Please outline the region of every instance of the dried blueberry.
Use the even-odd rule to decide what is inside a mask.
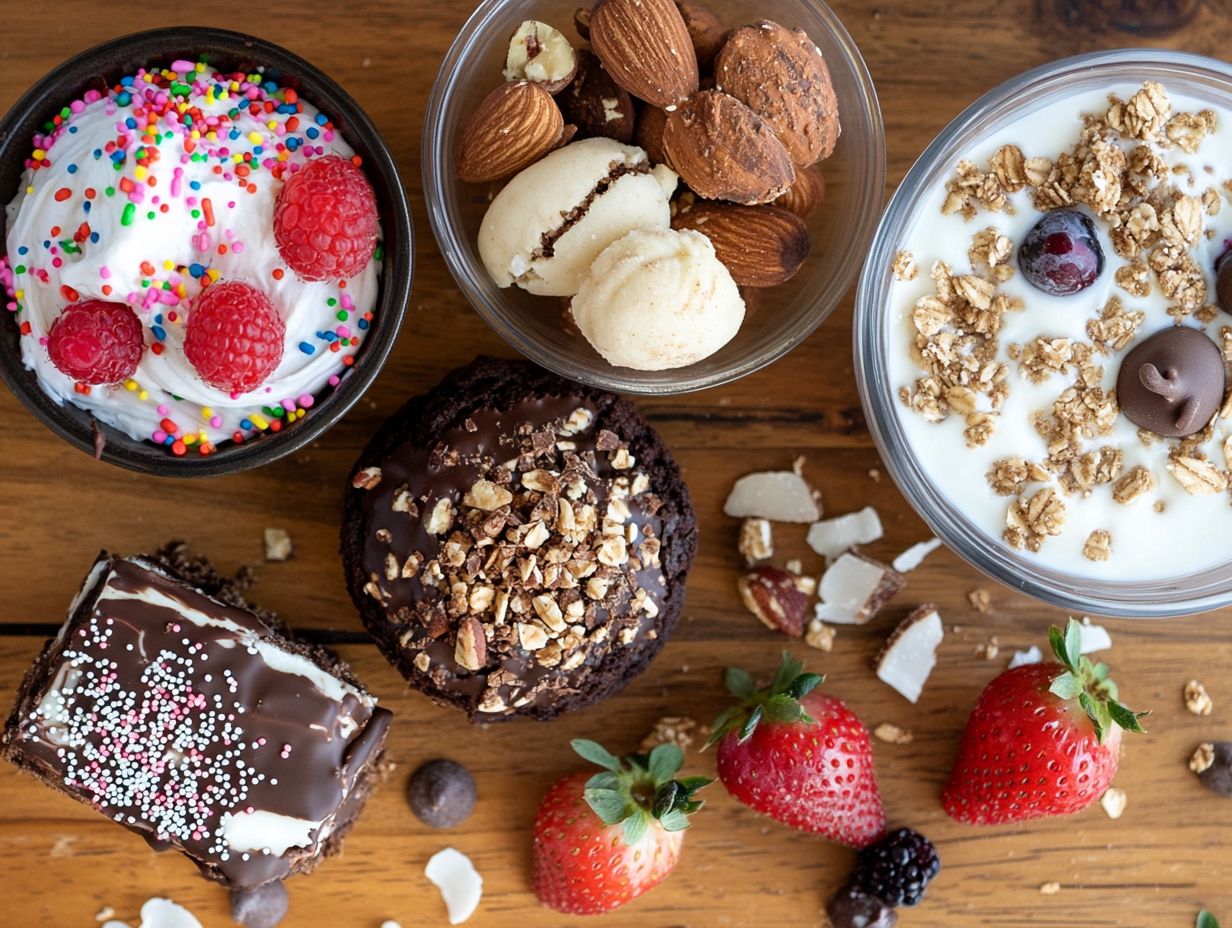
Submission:
[[[408,800],[414,814],[427,825],[438,828],[448,828],[456,826],[470,816],[476,802],[477,792],[475,781],[467,768],[451,760],[438,759],[424,763],[412,775],[408,784]]]
[[[1071,295],[1089,287],[1098,279],[1104,268],[1104,255],[1093,224],[1088,216],[1075,210],[1059,209],[1045,214],[1027,234],[1019,248],[1018,263],[1023,274],[1032,285],[1049,294],[1059,296]]]
[[[281,881],[275,881],[258,887],[252,890],[232,889],[230,896],[232,920],[247,928],[273,928],[281,922],[288,909],[288,894]]]

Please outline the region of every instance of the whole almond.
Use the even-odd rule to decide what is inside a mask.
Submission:
[[[708,199],[728,200],[749,205],[770,202],[785,192],[795,181],[794,168],[786,149],[767,122],[734,97],[718,91],[702,91],[690,97],[667,117],[663,135],[663,147],[669,164],[699,196]]]
[[[697,57],[684,21],[673,0],[603,0],[591,13],[589,27],[592,48],[616,83],[635,97],[662,108],[676,105],[697,90],[699,78]]]
[[[705,5],[677,0],[676,5],[685,23],[701,68],[709,68],[722,46],[726,37],[726,30],[717,16]]]
[[[652,163],[659,164],[666,163],[666,156],[663,146],[663,134],[667,119],[667,115],[663,110],[644,103],[639,109],[636,125],[635,136],[636,144],[645,150]]]
[[[838,103],[827,65],[819,49],[801,29],[790,30],[769,20],[732,30],[714,62],[717,86],[746,104],[768,122],[788,150],[794,163],[802,168],[832,154],[840,132]]]
[[[537,161],[560,144],[565,134],[563,117],[551,94],[538,82],[516,81],[498,85],[480,104],[463,130],[458,143],[454,172],[464,182],[486,182],[508,177]]]
[[[633,139],[635,120],[634,104],[630,95],[615,83],[594,54],[587,50],[580,50],[578,54],[577,73],[573,80],[556,98],[566,121],[577,125],[577,138],[606,137],[627,145]]]
[[[725,265],[737,284],[752,287],[772,287],[789,280],[797,271],[809,253],[811,242],[809,231],[803,220],[793,212],[773,206],[748,206],[717,202],[698,202],[690,208],[677,214],[670,223],[673,229],[693,229],[709,238],[721,263]]]
[[[815,165],[796,170],[796,181],[788,191],[774,201],[773,205],[790,210],[797,215],[806,218],[823,202],[825,193],[825,181],[820,167]]]

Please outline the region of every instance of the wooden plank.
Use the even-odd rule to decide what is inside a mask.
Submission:
[[[784,642],[743,613],[734,592],[736,525],[720,513],[731,480],[748,469],[785,466],[802,453],[831,513],[876,505],[888,533],[870,552],[886,559],[925,536],[925,529],[884,475],[863,425],[851,372],[850,297],[815,336],[776,366],[723,389],[642,403],[679,456],[699,511],[703,541],[680,631],[657,662],[619,698],[547,726],[510,725],[475,728],[410,691],[369,645],[340,648],[397,717],[391,752],[398,766],[338,858],[292,883],[289,928],[326,924],[374,928],[389,917],[407,926],[444,924],[443,906],[421,871],[431,853],[450,843],[472,855],[487,884],[475,925],[558,925],[571,921],[538,908],[529,889],[529,825],[539,796],[556,775],[577,767],[566,745],[571,737],[600,735],[614,747],[632,747],[662,714],[686,714],[707,722],[723,705],[719,671],[732,662],[770,671]],[[1202,791],[1184,765],[1198,740],[1232,734],[1232,651],[1225,613],[1162,623],[1110,622],[1117,675],[1131,703],[1155,708],[1149,737],[1128,739],[1118,784],[1130,794],[1125,817],[1110,822],[1098,807],[1073,818],[991,830],[962,827],[944,817],[937,800],[971,702],[1002,665],[977,658],[975,648],[997,634],[1003,654],[1036,642],[1064,615],[988,583],[944,550],[911,576],[908,590],[868,628],[841,630],[832,655],[796,648],[870,725],[889,720],[916,732],[911,746],[876,745],[877,768],[890,820],[922,829],[937,842],[946,865],[924,906],[901,915],[903,926],[1188,926],[1203,903],[1232,921],[1231,806]],[[250,30],[286,45],[330,72],[369,109],[400,160],[414,205],[418,237],[416,287],[404,335],[378,384],[346,420],[303,454],[260,472],[192,484],[130,475],[66,450],[7,393],[0,397],[0,473],[6,517],[0,524],[0,622],[55,622],[99,547],[130,553],[182,536],[227,569],[260,560],[262,528],[283,526],[296,540],[294,560],[260,567],[256,598],[302,627],[357,631],[335,550],[342,476],[369,434],[397,405],[479,351],[509,353],[459,296],[428,232],[417,175],[422,105],[441,54],[469,11],[469,3],[381,2],[347,5],[311,0],[296,7],[194,8],[192,20]],[[974,0],[867,3],[844,0],[836,8],[868,58],[886,114],[891,185],[943,124],[983,90],[1050,56],[1144,42],[1221,55],[1232,38],[1232,25],[1215,4],[1203,5],[1182,30],[1154,38],[1119,29],[1097,12],[1117,3],[1011,2],[997,8]],[[228,924],[225,895],[176,856],[158,855],[98,816],[4,767],[0,774],[0,869],[7,889],[4,924],[85,924],[105,904],[130,920],[150,895],[168,895],[190,906],[208,927]],[[758,818],[714,787],[676,875],[643,901],[604,920],[605,926],[818,926],[823,899],[845,876],[852,854]],[[7,9],[0,59],[0,106],[9,106],[37,76],[77,50],[121,32],[182,20],[179,9],[119,7],[67,0],[52,7]],[[938,670],[915,708],[878,682],[867,667],[886,633],[913,603],[938,602],[948,628]],[[474,817],[454,833],[434,833],[412,818],[402,797],[405,778],[419,761],[443,754],[467,763],[476,773],[482,798]],[[40,640],[0,634],[0,705],[7,705]],[[1190,676],[1203,677],[1217,702],[1213,718],[1193,718],[1183,708],[1180,690]],[[994,593],[991,614],[973,614],[965,594],[981,584]],[[1093,23],[1061,29],[1058,15],[1084,8]],[[709,773],[713,759],[690,757],[690,770]],[[1064,886],[1055,897],[1037,892],[1049,880]]]

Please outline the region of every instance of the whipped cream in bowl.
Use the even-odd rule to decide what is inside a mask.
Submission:
[[[1209,58],[1157,50],[1119,50],[1067,59],[1033,70],[990,92],[953,121],[922,155],[890,202],[861,277],[854,334],[857,374],[870,428],[894,480],[920,514],[954,551],[997,580],[1049,602],[1080,612],[1146,617],[1199,612],[1232,602],[1232,559],[1210,542],[1232,526],[1226,445],[1232,438],[1225,376],[1232,316],[1217,305],[1215,264],[1232,239],[1232,173],[1222,156],[1232,135],[1232,67]],[[1195,397],[1179,397],[1158,434],[1143,427],[1143,403],[1171,389],[1172,359],[1158,348],[1178,328],[1214,358],[1215,373],[1199,385],[1197,359],[1181,358],[1179,374]],[[1165,378],[1143,395],[1118,397],[1118,378],[1127,357],[1141,346]],[[1073,250],[1061,277],[1049,280],[1053,251],[1040,260],[1040,244],[1058,227]],[[1173,421],[1200,407],[1202,421],[1170,433]]]
[[[324,431],[358,399],[379,370],[397,334],[409,292],[411,269],[410,215],[392,158],[360,107],[320,71],[276,46],[224,30],[175,28],[128,36],[76,56],[29,92],[6,117],[0,135],[0,201],[4,206],[0,272],[0,371],[19,398],[61,436],[107,460],[132,468],[179,476],[223,473],[255,466],[293,451]],[[316,274],[300,261],[287,262],[283,226],[276,232],[280,193],[307,166],[319,172],[336,162],[367,198],[371,235],[345,272]],[[196,303],[211,285],[238,281],[258,294],[277,324],[283,344],[254,387],[234,388],[196,367],[184,347]],[[142,341],[137,367],[116,382],[98,383],[62,370],[48,337],[65,308],[94,301],[127,306],[140,322]]]

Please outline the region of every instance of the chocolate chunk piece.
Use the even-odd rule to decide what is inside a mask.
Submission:
[[[254,890],[232,889],[230,896],[232,920],[246,928],[275,928],[285,916],[288,909],[288,895],[284,885],[280,880],[262,885]]]
[[[309,869],[334,850],[358,815],[379,773],[390,717],[330,654],[295,642],[251,611],[214,599],[180,579],[166,561],[101,554],[72,604],[69,618],[27,674],[0,741],[0,755],[144,837],[156,850],[176,849],[188,856],[206,877],[236,888],[251,889]],[[215,575],[206,566],[179,558],[208,582]]]
[[[451,760],[439,759],[424,763],[413,773],[408,784],[408,800],[414,814],[424,823],[436,828],[450,828],[462,823],[471,815],[478,797],[474,778],[466,767]]]
[[[1184,437],[1201,431],[1216,413],[1222,404],[1226,384],[1226,372],[1219,347],[1201,331],[1187,326],[1170,326],[1143,340],[1124,357],[1117,378],[1117,397],[1122,413],[1134,424],[1164,437]]]
[[[1232,798],[1232,742],[1220,741],[1203,745],[1196,757],[1200,757],[1198,776],[1201,783],[1214,793],[1227,798]]]
[[[877,897],[865,892],[853,883],[844,884],[827,903],[826,912],[831,928],[893,928],[897,921],[896,911]]]

